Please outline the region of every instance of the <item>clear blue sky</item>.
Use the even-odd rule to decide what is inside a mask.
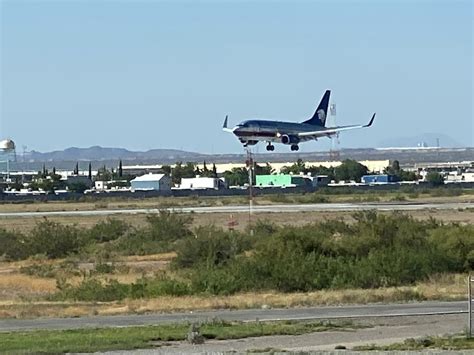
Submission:
[[[337,106],[337,124],[366,123],[375,110],[378,116],[373,128],[341,134],[341,147],[371,147],[394,137],[404,137],[433,132],[446,134],[465,145],[474,146],[473,111],[473,10],[471,1],[259,1],[190,2],[178,1],[37,1],[1,0],[1,100],[0,137],[12,137],[18,145],[41,151],[96,145],[142,150],[157,148],[175,148],[208,153],[243,152],[236,138],[220,130],[224,115],[229,114],[231,123],[254,117],[299,121],[311,115],[325,89],[330,88]],[[329,140],[303,144],[305,152],[327,148]],[[289,151],[287,146],[278,151]]]

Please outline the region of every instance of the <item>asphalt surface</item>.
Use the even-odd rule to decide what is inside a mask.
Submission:
[[[353,350],[334,350],[342,346],[348,349],[352,349],[356,346],[374,344],[379,345],[387,345],[395,343],[401,343],[408,338],[423,338],[431,336],[439,336],[463,333],[465,325],[465,315],[460,313],[455,315],[415,316],[391,318],[368,318],[361,320],[351,320],[353,324],[363,327],[350,330],[333,330],[296,335],[281,335],[254,337],[241,339],[230,339],[224,340],[208,339],[202,344],[190,344],[184,341],[166,342],[152,342],[155,347],[151,349],[135,349],[127,351],[111,351],[103,353],[109,355],[121,355],[138,354],[142,355],[161,354],[223,354],[236,353],[240,354],[257,352],[267,354],[271,353],[270,348],[278,353],[283,352],[297,353],[306,352],[321,354],[345,355],[352,354],[364,354],[368,352],[358,352]],[[389,355],[400,354],[404,355],[425,353],[434,354],[473,354],[473,350],[468,349],[459,351],[439,350],[430,349],[426,351],[398,351],[376,352],[376,354],[385,354]]]
[[[0,319],[0,332],[13,331],[23,331],[45,329],[67,329],[134,326],[155,325],[182,322],[203,322],[207,320],[218,319],[230,321],[246,321],[295,320],[307,320],[349,318],[380,317],[418,316],[427,315],[451,315],[467,313],[467,302],[457,301],[459,302],[426,302],[414,303],[357,305],[333,307],[319,307],[284,309],[258,309],[236,310],[222,310],[195,312],[164,314],[125,315],[111,316],[97,316],[74,318],[50,318],[28,319]]]
[[[474,208],[474,202],[458,202],[456,203],[329,203],[307,204],[286,204],[264,205],[255,205],[251,208],[253,213],[275,213],[282,212],[286,213],[295,212],[304,212],[355,211],[366,210],[389,211],[410,211],[430,209],[439,210],[453,210],[470,208]],[[60,216],[99,216],[119,214],[136,214],[157,213],[160,209],[105,209],[103,210],[55,211],[43,212],[4,212],[0,213],[0,217],[37,217]],[[187,213],[249,213],[249,205],[230,205],[228,206],[194,207],[170,208],[167,210]]]

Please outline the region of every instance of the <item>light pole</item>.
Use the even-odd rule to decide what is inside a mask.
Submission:
[[[254,232],[252,226],[253,203],[253,171],[254,163],[252,153],[250,148],[247,148],[247,156],[246,165],[248,169],[249,181],[249,225],[250,233],[253,237]]]

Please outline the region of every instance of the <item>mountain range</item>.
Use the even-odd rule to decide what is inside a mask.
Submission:
[[[131,151],[124,148],[110,148],[97,146],[93,146],[88,148],[83,148],[71,147],[64,150],[59,150],[45,153],[34,151],[26,152],[24,157],[25,161],[33,162],[64,161],[105,161],[122,159],[127,161],[132,160],[146,161],[147,160],[168,161],[184,160],[188,159],[192,160],[207,156],[203,154],[171,149],[154,149],[146,151]]]
[[[81,169],[86,169],[90,162],[94,168],[102,166],[117,167],[120,159],[124,165],[140,165],[173,164],[177,162],[214,163],[242,163],[247,159],[245,153],[235,154],[204,154],[172,149],[154,149],[146,151],[133,151],[122,148],[109,148],[97,146],[86,148],[73,147],[58,151],[44,152],[31,151],[18,155],[16,161],[11,164],[11,168],[15,170],[39,170],[43,167],[72,170],[78,162]],[[425,148],[417,149],[411,148],[394,148],[382,149],[372,148],[340,149],[338,156],[334,156],[328,151],[273,153],[254,153],[254,161],[258,163],[275,162],[295,162],[299,159],[312,162],[334,160],[353,159],[361,161],[366,160],[399,160],[401,164],[410,164],[426,162],[447,162],[472,160],[474,156],[474,148]]]

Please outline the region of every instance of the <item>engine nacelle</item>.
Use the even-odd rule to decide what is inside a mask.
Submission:
[[[281,138],[281,142],[284,144],[290,145],[291,144],[298,144],[300,140],[299,139],[297,136],[291,135],[282,135]]]

